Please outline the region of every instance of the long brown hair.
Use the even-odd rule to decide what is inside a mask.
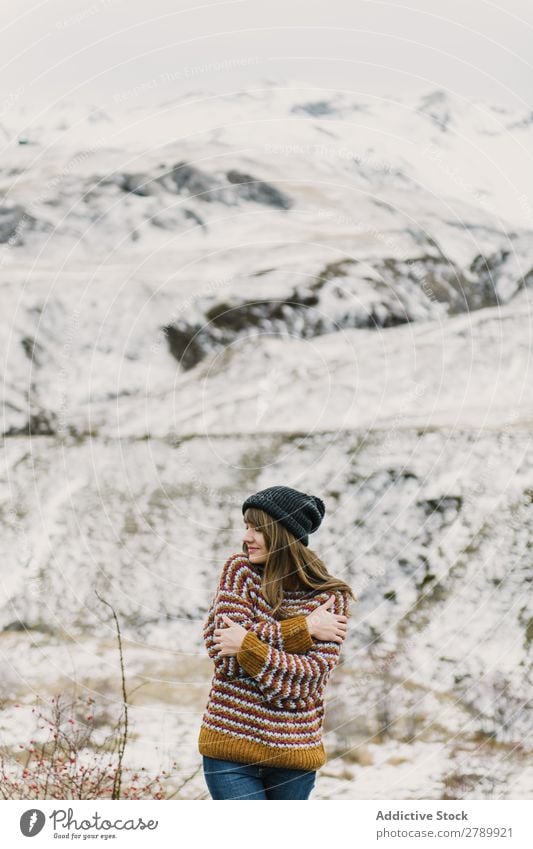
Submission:
[[[262,593],[274,612],[279,611],[280,615],[286,615],[287,611],[283,611],[284,590],[308,588],[317,592],[340,590],[347,593],[355,602],[356,598],[351,587],[346,582],[331,575],[320,558],[277,521],[261,510],[251,507],[244,512],[244,521],[251,525],[263,534],[267,551],[267,558],[262,571]],[[247,546],[244,542],[243,551],[247,554]]]

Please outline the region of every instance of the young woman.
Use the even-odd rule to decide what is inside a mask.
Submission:
[[[203,716],[198,740],[206,783],[213,799],[308,799],[315,782],[317,770],[327,762],[322,737],[325,685],[338,660],[347,629],[349,599],[356,599],[348,584],[330,575],[322,561],[308,547],[308,534],[318,529],[325,512],[323,500],[284,486],[273,486],[248,497],[242,505],[245,528],[242,553],[234,554],[226,561],[204,625],[203,635],[207,651],[215,666],[207,707]]]

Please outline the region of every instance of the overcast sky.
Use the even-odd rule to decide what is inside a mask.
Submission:
[[[42,106],[63,99],[108,106],[123,99],[133,103],[158,103],[191,89],[218,92],[261,86],[266,81],[296,81],[324,87],[385,96],[407,94],[431,88],[446,88],[460,95],[524,109],[532,107],[533,77],[530,48],[533,41],[533,3],[529,0],[505,0],[505,4],[478,0],[387,0],[327,0],[318,4],[308,0],[234,0],[210,2],[195,0],[2,0],[0,10],[1,51],[0,110],[15,99]]]

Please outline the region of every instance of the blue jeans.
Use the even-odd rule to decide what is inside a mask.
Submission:
[[[316,771],[311,771],[267,766],[259,764],[246,764],[203,756],[203,764],[204,776],[212,799],[217,800],[227,799],[236,800],[286,800],[290,799],[306,800],[314,786],[316,777]]]

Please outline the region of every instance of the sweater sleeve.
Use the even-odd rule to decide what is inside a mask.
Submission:
[[[303,704],[321,697],[330,674],[339,661],[341,646],[339,642],[316,640],[316,646],[303,655],[288,652],[262,642],[255,633],[250,632],[245,637],[237,656],[238,662],[258,684],[266,699],[279,705],[297,703]],[[348,599],[345,593],[337,591],[331,611],[338,614],[349,616]]]
[[[217,627],[225,627],[222,617],[223,613],[255,635],[263,644],[294,653],[304,653],[314,645],[307,626],[306,616],[300,614],[281,621],[270,622],[261,620],[254,621],[254,607],[249,591],[249,567],[244,556],[234,555],[228,559],[224,565],[218,587],[210,606],[203,630],[203,636],[209,657],[214,661],[215,667],[226,677],[248,677],[248,673],[240,665],[236,656],[217,656],[218,649],[214,642],[214,632]]]

